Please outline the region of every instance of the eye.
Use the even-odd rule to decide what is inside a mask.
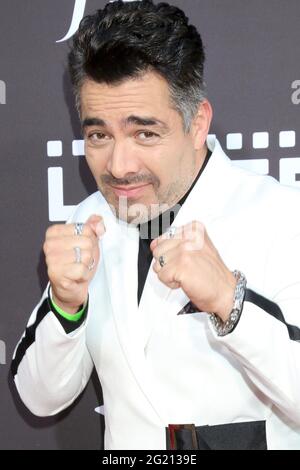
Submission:
[[[141,131],[137,133],[137,137],[142,141],[149,141],[155,139],[156,139],[160,136],[159,135],[153,132],[149,131]]]
[[[88,140],[92,143],[96,144],[98,143],[102,143],[108,140],[109,140],[109,136],[103,133],[99,132],[93,132],[87,136]]]

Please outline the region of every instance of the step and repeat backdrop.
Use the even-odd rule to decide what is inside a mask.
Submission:
[[[69,42],[83,16],[103,7],[106,2],[102,0],[0,0],[0,154],[1,254],[0,375],[0,449],[99,449],[103,447],[104,411],[100,387],[95,375],[84,393],[71,408],[56,417],[42,419],[33,416],[24,407],[15,393],[9,371],[10,363],[14,348],[26,324],[29,315],[45,287],[47,278],[42,249],[45,230],[50,224],[65,221],[75,205],[96,189],[85,163],[82,138],[66,66]],[[217,135],[223,147],[235,162],[260,173],[271,175],[283,183],[300,187],[300,30],[299,26],[300,8],[299,0],[251,0],[172,0],[173,4],[182,7],[200,31],[206,48],[207,61],[205,77],[211,102],[214,109],[214,117],[211,133]]]

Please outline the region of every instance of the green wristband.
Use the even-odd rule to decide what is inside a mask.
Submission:
[[[78,312],[74,314],[70,314],[65,312],[51,299],[51,302],[56,312],[66,319],[70,321],[75,322],[79,321],[84,313],[85,309],[85,306],[79,311]]]

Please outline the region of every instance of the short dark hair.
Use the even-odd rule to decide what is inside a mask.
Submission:
[[[85,79],[89,78],[99,83],[118,84],[127,79],[136,78],[150,71],[156,72],[167,81],[173,106],[182,115],[185,131],[189,130],[193,118],[196,114],[199,104],[206,98],[205,85],[203,78],[203,71],[205,56],[202,40],[195,26],[189,24],[189,20],[181,9],[166,3],[153,4],[152,0],[125,2],[119,0],[107,4],[103,9],[83,18],[73,40],[73,45],[69,55],[69,69],[75,95],[77,108],[80,112],[80,89]]]

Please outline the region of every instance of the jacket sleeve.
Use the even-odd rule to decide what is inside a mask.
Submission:
[[[274,230],[274,241],[270,249],[265,269],[265,284],[263,288],[263,294],[248,290],[245,298],[242,315],[235,329],[229,334],[223,337],[218,337],[211,326],[211,329],[217,341],[226,346],[242,365],[246,373],[257,389],[261,392],[287,417],[295,423],[300,424],[300,227],[298,222],[294,222],[294,227],[283,223]]]
[[[55,415],[70,405],[84,389],[90,377],[93,367],[93,363],[86,345],[86,327],[88,316],[78,324],[71,322],[72,326],[65,324],[67,320],[61,321],[51,309],[51,304],[48,297],[49,289],[48,285],[39,303],[32,312],[26,329],[14,353],[11,369],[17,389],[22,400],[32,413],[38,416],[46,416]]]

